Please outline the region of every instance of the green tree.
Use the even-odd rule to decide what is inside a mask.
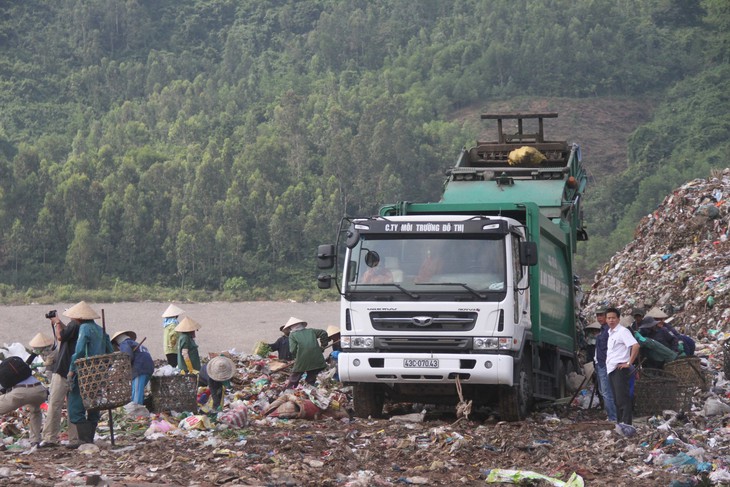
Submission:
[[[90,289],[94,287],[99,281],[99,276],[98,253],[100,245],[97,236],[92,230],[90,223],[86,220],[82,220],[75,224],[74,236],[66,255],[66,264],[75,283]]]

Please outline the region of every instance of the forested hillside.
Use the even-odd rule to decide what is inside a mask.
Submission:
[[[385,201],[438,199],[445,169],[452,164],[460,147],[470,144],[483,128],[474,120],[463,121],[454,115],[461,110],[526,96],[653,100],[654,117],[630,136],[626,171],[612,173],[595,168],[596,184],[590,188],[586,211],[592,239],[580,262],[585,273],[601,264],[628,239],[637,220],[682,180],[707,176],[711,167],[726,167],[730,136],[730,4],[724,0],[489,0],[419,1],[321,0],[30,0],[4,3],[0,11],[0,203],[0,280],[2,291],[65,284],[81,288],[108,287],[121,282],[224,291],[240,298],[266,297],[267,289],[313,288],[315,245],[332,240],[341,216],[372,213]]]

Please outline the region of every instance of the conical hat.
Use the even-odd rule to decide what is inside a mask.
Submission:
[[[186,316],[175,328],[174,331],[179,332],[190,332],[199,330],[201,327],[201,325],[192,319]]]
[[[116,333],[111,337],[111,341],[113,342],[121,335],[125,335],[135,341],[137,336],[135,332],[131,331],[127,330],[129,331],[121,331]]]
[[[42,348],[50,346],[54,343],[53,339],[44,334],[39,332],[30,340],[29,345],[32,348]]]
[[[332,337],[333,335],[340,334],[340,329],[338,326],[330,325],[332,326],[328,326],[327,331],[326,329],[328,337]]]
[[[185,312],[180,308],[173,304],[170,304],[166,310],[165,310],[161,316],[164,318],[174,317],[179,316]]]
[[[286,324],[282,327],[282,331],[286,329],[290,328],[293,326],[302,323],[306,328],[307,324],[308,323],[303,320],[294,317],[290,317]]]
[[[81,301],[64,312],[63,315],[69,318],[81,320],[91,320],[101,318],[85,301]]]
[[[602,328],[601,324],[596,321],[595,321],[586,326],[585,329],[596,329],[600,330]]]
[[[668,315],[662,311],[659,307],[653,307],[647,314],[646,316],[654,318],[658,320],[663,320],[669,317],[668,316]]]
[[[207,373],[210,378],[216,381],[221,382],[231,379],[234,375],[236,370],[234,362],[228,357],[221,355],[222,356],[217,356],[211,359],[206,366]]]

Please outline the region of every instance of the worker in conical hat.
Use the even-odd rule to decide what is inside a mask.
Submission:
[[[306,371],[306,383],[314,385],[318,375],[326,366],[323,350],[329,342],[329,338],[325,330],[319,329],[307,328],[307,322],[292,316],[283,327],[283,330],[290,330],[289,339],[290,350],[296,359],[286,386],[288,390],[296,387]]]
[[[82,301],[64,312],[65,316],[78,320],[80,324],[78,338],[75,351],[72,357],[68,377],[71,382],[71,389],[68,395],[68,412],[70,421],[76,424],[80,443],[93,443],[96,430],[100,416],[100,411],[87,411],[84,407],[76,374],[77,367],[76,360],[113,352],[113,348],[108,334],[93,320],[100,317],[86,302]]]
[[[179,323],[178,317],[184,313],[183,310],[174,304],[170,304],[162,314],[163,322],[163,345],[164,351],[168,364],[176,368],[178,364],[177,357],[177,332],[175,332],[175,328]]]
[[[187,315],[175,328],[178,340],[177,359],[180,370],[190,373],[198,373],[201,367],[200,354],[199,356],[198,346],[195,341],[195,337],[196,331],[200,329],[201,325]]]
[[[82,321],[99,319],[100,315],[95,311],[84,301],[81,301],[65,311],[63,315],[69,318],[76,319],[82,322]]]
[[[50,368],[54,363],[56,355],[55,342],[52,338],[41,332],[39,332],[29,341],[28,345],[31,350],[30,354],[26,360],[26,362],[30,367],[39,355],[43,361],[43,365],[46,369],[47,377],[50,381],[52,377]]]
[[[53,338],[49,337],[43,333],[39,332],[30,340],[29,344],[30,348],[38,350],[50,347],[54,344]]]

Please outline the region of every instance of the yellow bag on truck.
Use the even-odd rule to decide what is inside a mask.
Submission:
[[[527,146],[523,146],[510,152],[508,156],[508,162],[510,165],[531,164],[541,164],[546,158],[542,153],[533,147]]]

